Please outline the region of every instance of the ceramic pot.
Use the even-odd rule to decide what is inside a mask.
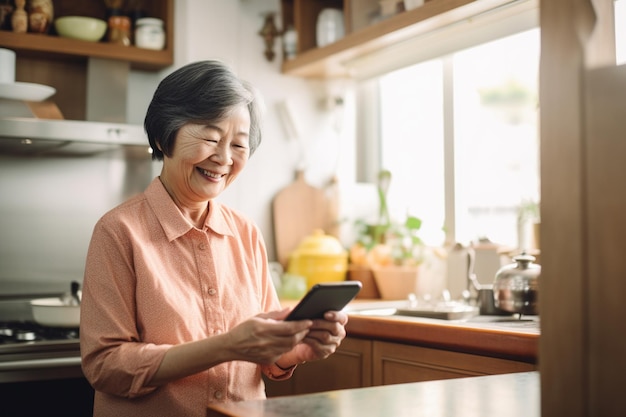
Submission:
[[[373,270],[368,266],[355,265],[353,264],[348,267],[348,279],[354,281],[360,281],[362,285],[362,289],[357,296],[358,299],[378,299],[381,297],[374,277]]]
[[[325,234],[321,229],[317,229],[312,234],[304,239],[290,257],[287,272],[290,274],[304,276],[307,280],[307,290],[317,283],[343,281],[346,279],[348,260],[348,254],[339,241],[335,237]]]
[[[375,267],[372,269],[377,287],[382,299],[393,300],[407,299],[410,294],[416,294],[418,290],[419,267],[415,266],[401,266],[391,265],[382,267]]]

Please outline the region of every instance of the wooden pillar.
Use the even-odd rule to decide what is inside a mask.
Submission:
[[[626,197],[621,184],[626,175],[623,165],[626,149],[616,138],[625,139],[626,102],[624,93],[612,94],[607,104],[599,88],[609,89],[610,78],[603,78],[608,68],[615,67],[613,0],[542,0],[540,6],[541,46],[540,84],[541,122],[541,226],[542,270],[540,296],[540,311],[542,323],[539,364],[541,375],[543,416],[618,416],[626,412],[626,399],[621,391],[626,384],[626,342],[617,342],[618,352],[609,342],[617,338],[616,327],[624,333],[622,303],[617,304],[611,294],[626,294],[626,268],[621,255],[611,251],[614,245],[620,246],[625,232],[626,219],[617,217],[615,212],[626,212]],[[619,103],[621,109],[612,112],[610,117],[621,117],[620,131],[605,131],[606,110]]]

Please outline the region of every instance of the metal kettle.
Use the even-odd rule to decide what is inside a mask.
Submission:
[[[514,263],[504,266],[497,271],[493,288],[494,303],[497,308],[508,312],[528,315],[538,315],[538,302],[539,284],[538,279],[541,272],[541,266],[532,262],[536,259],[534,256],[523,253],[513,258]]]

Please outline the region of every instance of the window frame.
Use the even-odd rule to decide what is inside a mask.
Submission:
[[[357,146],[356,159],[356,178],[358,182],[374,183],[378,172],[382,169],[381,150],[380,92],[378,88],[378,77],[392,71],[437,58],[443,60],[444,128],[444,189],[445,209],[444,218],[445,244],[453,244],[456,240],[455,155],[453,81],[453,61],[452,56],[455,52],[539,27],[539,6],[537,0],[522,0],[477,16],[473,19],[449,26],[428,35],[398,45],[383,52],[349,63],[356,78],[355,93]]]

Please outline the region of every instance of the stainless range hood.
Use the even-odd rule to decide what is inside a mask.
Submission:
[[[0,153],[28,154],[87,155],[117,150],[122,150],[127,154],[138,156],[145,156],[149,154],[149,144],[143,126],[120,123],[114,123],[67,120],[50,120],[21,117],[0,118]]]

